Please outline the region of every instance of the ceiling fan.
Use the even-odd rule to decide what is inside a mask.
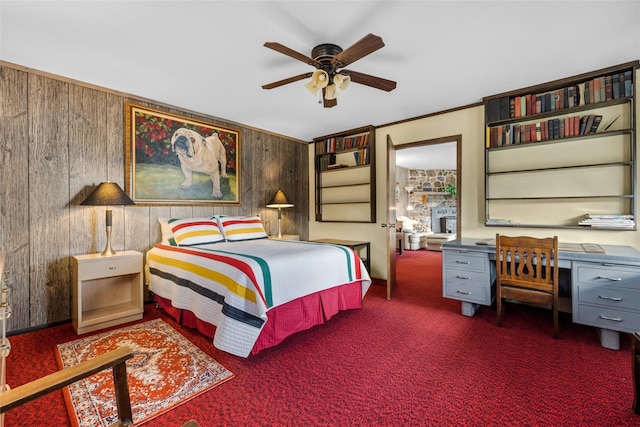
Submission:
[[[381,38],[372,34],[368,34],[345,50],[339,46],[327,43],[318,45],[312,49],[310,57],[289,48],[277,42],[266,42],[264,46],[315,67],[316,71],[305,73],[267,84],[263,85],[262,89],[271,89],[307,78],[313,77],[305,86],[315,95],[321,88],[324,108],[330,108],[337,105],[337,97],[348,85],[350,81],[386,91],[390,91],[396,88],[396,82],[378,77],[350,70],[343,68],[385,46]]]

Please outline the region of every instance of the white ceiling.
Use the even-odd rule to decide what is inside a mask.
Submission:
[[[478,102],[485,96],[631,61],[640,58],[640,2],[634,1],[324,1],[58,1],[0,0],[0,60],[13,63],[307,141],[316,137],[369,124],[380,125]],[[387,46],[349,66],[353,70],[397,81],[397,88],[390,93],[352,83],[333,109],[323,109],[304,87],[304,80],[271,90],[261,90],[261,85],[310,71],[310,66],[262,46],[267,41],[276,41],[308,56],[317,43],[334,43],[346,48],[369,32],[381,36]]]

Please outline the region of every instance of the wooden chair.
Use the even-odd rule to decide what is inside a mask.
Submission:
[[[636,332],[633,336],[632,355],[632,367],[634,390],[634,395],[633,412],[638,415],[640,415],[640,332]]]
[[[558,249],[558,238],[535,238],[523,236],[517,237],[503,236],[496,234],[496,284],[497,322],[498,326],[502,326],[503,308],[503,299],[507,299],[550,306],[553,313],[553,338],[558,338],[558,270],[556,264]]]
[[[133,351],[128,347],[120,347],[120,348],[75,365],[4,392],[0,393],[0,410],[1,414],[14,408],[51,392],[62,388],[111,367],[113,372],[116,402],[118,413],[118,420],[109,427],[118,427],[133,426],[132,417],[126,370],[126,361],[133,356]]]

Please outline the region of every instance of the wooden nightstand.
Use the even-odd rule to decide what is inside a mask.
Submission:
[[[333,244],[338,245],[345,246],[350,248],[356,252],[363,262],[366,268],[369,273],[371,272],[370,265],[370,242],[366,241],[357,241],[337,239],[328,238],[312,240],[312,242],[315,242]],[[363,249],[364,254],[360,253]]]
[[[280,238],[276,236],[269,236],[270,239],[283,240],[294,240],[299,241],[300,239],[300,235],[287,234],[283,234],[281,238]]]
[[[143,290],[142,253],[135,251],[121,251],[112,256],[103,256],[99,254],[73,256],[73,303],[72,322],[77,333],[81,334],[143,318]]]

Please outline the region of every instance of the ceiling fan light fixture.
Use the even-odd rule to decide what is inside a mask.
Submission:
[[[327,43],[318,45],[312,49],[311,56],[303,54],[276,42],[266,42],[264,46],[307,64],[316,68],[313,72],[304,73],[261,86],[265,89],[271,89],[312,77],[305,85],[312,95],[316,96],[321,89],[320,103],[326,108],[331,108],[337,106],[337,97],[344,92],[351,81],[377,89],[388,91],[395,89],[397,82],[343,68],[385,46],[381,38],[373,34],[368,34],[344,50],[338,45]]]
[[[317,70],[313,72],[311,80],[304,86],[309,90],[312,95],[317,95],[318,91],[323,88],[327,87],[329,80],[329,76],[327,72],[323,70]]]
[[[340,74],[336,74],[333,78],[333,84],[329,85],[326,90],[325,98],[330,100],[335,99],[346,90],[349,85],[350,81],[350,77],[345,75]]]

